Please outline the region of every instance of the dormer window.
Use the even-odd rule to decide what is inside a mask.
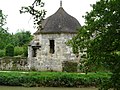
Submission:
[[[54,54],[55,51],[54,46],[55,48],[54,41],[55,40],[51,40],[49,41],[50,45],[50,53],[53,54]]]

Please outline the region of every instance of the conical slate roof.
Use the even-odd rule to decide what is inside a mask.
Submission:
[[[46,34],[51,33],[49,34],[60,33],[76,33],[77,32],[77,28],[79,28],[81,26],[77,20],[78,19],[76,19],[70,15],[61,7],[57,10],[58,11],[43,21],[42,25],[43,29],[42,30],[38,30],[35,34],[39,34],[42,33]]]

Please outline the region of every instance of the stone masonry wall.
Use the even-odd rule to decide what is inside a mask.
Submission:
[[[18,57],[20,58],[16,57],[18,58],[12,57],[8,57],[4,58],[0,58],[0,70],[29,70],[28,65],[27,58],[22,58]]]
[[[66,42],[71,39],[72,39],[72,37],[76,34],[41,34],[35,37],[35,38],[37,41],[38,39],[41,47],[41,49],[40,47],[37,51],[37,55],[36,57],[32,57],[32,50],[30,46],[29,49],[29,57],[28,55],[29,61],[29,67],[30,67],[34,68],[33,67],[37,70],[42,71],[54,70],[52,71],[62,71],[62,63],[63,61],[78,62],[78,60],[75,54],[73,54],[72,49],[71,47],[66,45]],[[53,54],[50,53],[50,45],[49,40],[54,40],[55,42],[55,53]]]

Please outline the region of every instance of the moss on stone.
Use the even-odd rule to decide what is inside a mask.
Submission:
[[[62,63],[63,68],[63,72],[77,72],[77,67],[78,63],[77,62],[73,62],[65,61]]]

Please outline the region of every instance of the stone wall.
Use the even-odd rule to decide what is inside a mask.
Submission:
[[[7,57],[5,58],[0,58],[0,70],[29,70],[28,65],[27,58],[15,57]]]
[[[78,62],[78,60],[75,54],[73,54],[72,49],[72,47],[66,45],[66,42],[71,39],[72,39],[73,36],[75,36],[75,34],[41,34],[37,36],[34,37],[36,38],[32,41],[37,42],[35,41],[36,39],[39,43],[41,47],[42,48],[37,49],[37,53],[36,57],[32,57],[32,49],[31,45],[29,48],[29,52],[28,56],[29,60],[28,63],[29,61],[29,66],[30,68],[34,68],[39,71],[46,71],[50,70],[57,71],[62,71],[63,67],[62,69],[62,65],[63,61]],[[49,40],[54,40],[55,42],[55,50],[54,54],[51,54],[50,51],[50,45]]]

